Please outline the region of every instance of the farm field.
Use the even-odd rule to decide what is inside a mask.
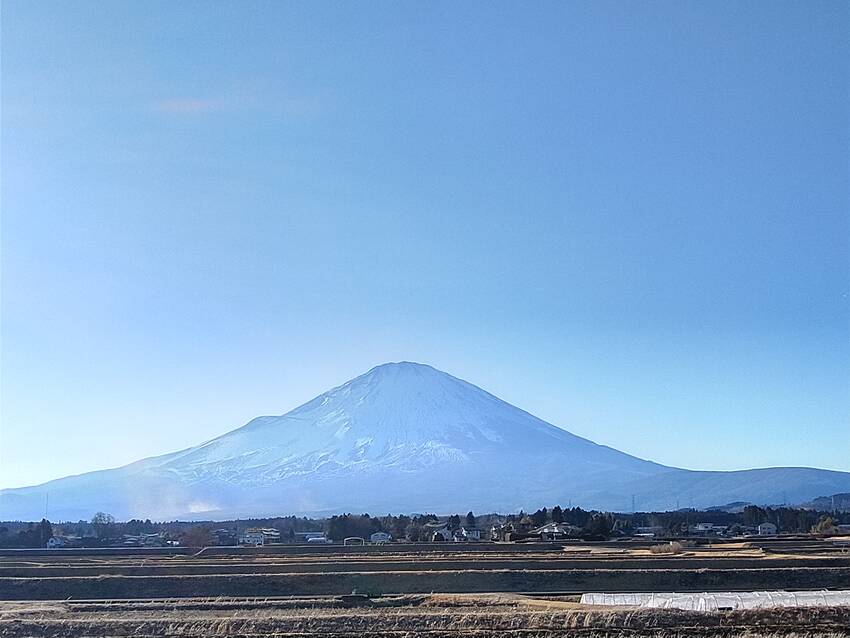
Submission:
[[[0,559],[0,636],[337,636],[508,636],[525,637],[572,636],[850,636],[850,608],[826,608],[704,612],[580,606],[579,595],[586,592],[715,591],[846,589],[850,586],[850,553],[826,541],[777,542],[763,541],[698,547],[673,555],[654,555],[647,547],[618,543],[454,546],[447,544],[370,547],[322,547],[286,546],[255,549],[218,548],[191,553],[127,553],[87,551],[5,551]]]
[[[103,601],[0,603],[0,637],[15,638],[34,636],[76,638],[100,636],[145,638],[158,636],[205,637],[209,636],[282,637],[426,636],[436,638],[463,635],[479,637],[552,638],[559,636],[606,637],[611,636],[662,637],[678,636],[771,638],[778,637],[850,637],[850,616],[847,608],[815,609],[810,608],[711,612],[687,612],[679,610],[588,608],[566,599],[551,600],[504,594],[478,595],[451,595],[437,594],[374,598],[362,601],[343,598],[317,599],[266,599],[234,598],[133,601]]]

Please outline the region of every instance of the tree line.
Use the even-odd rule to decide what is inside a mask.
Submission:
[[[666,536],[685,536],[690,526],[705,522],[729,527],[733,532],[768,522],[773,523],[780,533],[829,533],[837,524],[850,524],[850,512],[832,513],[803,508],[746,506],[739,512],[705,511],[687,509],[670,512],[609,513],[557,505],[527,513],[523,511],[506,515],[494,513],[477,515],[472,512],[440,517],[433,514],[371,516],[367,513],[334,515],[329,518],[287,517],[245,519],[222,521],[176,521],[158,522],[136,519],[120,522],[107,513],[98,512],[88,521],[66,522],[54,524],[45,519],[39,522],[0,522],[0,547],[44,547],[53,535],[76,536],[87,546],[100,546],[128,535],[161,534],[190,546],[211,544],[214,530],[224,529],[239,533],[248,528],[271,528],[280,531],[282,542],[294,542],[299,532],[323,531],[331,540],[340,541],[349,537],[368,538],[371,534],[381,531],[389,533],[394,539],[415,542],[431,540],[434,522],[444,524],[453,531],[462,527],[480,529],[484,538],[488,538],[492,526],[525,521],[537,528],[550,522],[567,524],[579,530],[577,536],[598,538],[631,534],[641,527],[661,528]]]

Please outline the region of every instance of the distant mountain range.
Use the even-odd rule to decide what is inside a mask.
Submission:
[[[795,505],[823,512],[850,512],[850,493],[840,493],[831,495],[817,497],[809,502]],[[709,511],[719,511],[731,513],[738,513],[743,511],[746,507],[755,504],[745,501],[738,501],[719,506],[713,506],[706,509]],[[779,506],[786,505],[783,503],[773,504]],[[787,504],[791,506],[795,504]]]
[[[850,473],[795,467],[719,472],[692,471],[660,465],[584,439],[543,421],[469,383],[422,364],[404,362],[381,365],[281,416],[261,416],[241,427],[198,446],[116,468],[59,479],[38,486],[0,491],[0,519],[41,519],[49,492],[49,516],[56,520],[89,519],[95,511],[107,511],[121,519],[225,518],[295,514],[320,515],[347,511],[377,514],[422,512],[513,511],[557,504],[618,511],[675,509],[678,505],[702,508],[739,501],[759,504],[804,503],[822,495],[850,491]]]
[[[822,496],[814,499],[810,505],[814,508],[820,511],[850,512],[850,493],[840,493],[827,496]]]

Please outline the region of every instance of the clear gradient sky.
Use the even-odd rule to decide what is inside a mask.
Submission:
[[[696,469],[806,465],[850,471],[850,5],[846,2],[170,2],[2,1],[2,413],[0,423],[0,487],[12,487],[119,464],[185,447],[228,431],[261,414],[280,414],[381,362],[403,360],[430,363],[576,434],[655,461]]]

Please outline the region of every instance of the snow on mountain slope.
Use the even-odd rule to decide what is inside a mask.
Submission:
[[[673,507],[679,497],[686,506],[698,499],[701,506],[739,500],[770,503],[777,490],[814,496],[850,489],[850,474],[791,468],[750,471],[762,474],[693,472],[658,465],[594,443],[549,424],[468,383],[425,365],[404,362],[379,366],[281,416],[264,416],[202,445],[117,468],[61,479],[34,487],[0,491],[0,518],[40,518],[48,491],[54,518],[88,518],[99,509],[123,517],[226,517],[354,511],[388,512],[492,510],[512,510],[556,503],[625,510],[631,507],[631,496],[636,494],[642,507]]]
[[[258,417],[243,427],[201,445],[165,459],[158,467],[171,470],[190,481],[211,478],[263,486],[292,476],[360,471],[374,467],[391,468],[404,472],[418,471],[442,463],[452,463],[456,469],[490,455],[497,455],[508,451],[520,455],[551,455],[553,447],[560,452],[574,451],[591,471],[593,465],[627,467],[649,473],[663,468],[590,442],[544,422],[470,384],[428,366],[404,362],[379,366],[359,377],[320,396],[285,415],[277,417]]]

